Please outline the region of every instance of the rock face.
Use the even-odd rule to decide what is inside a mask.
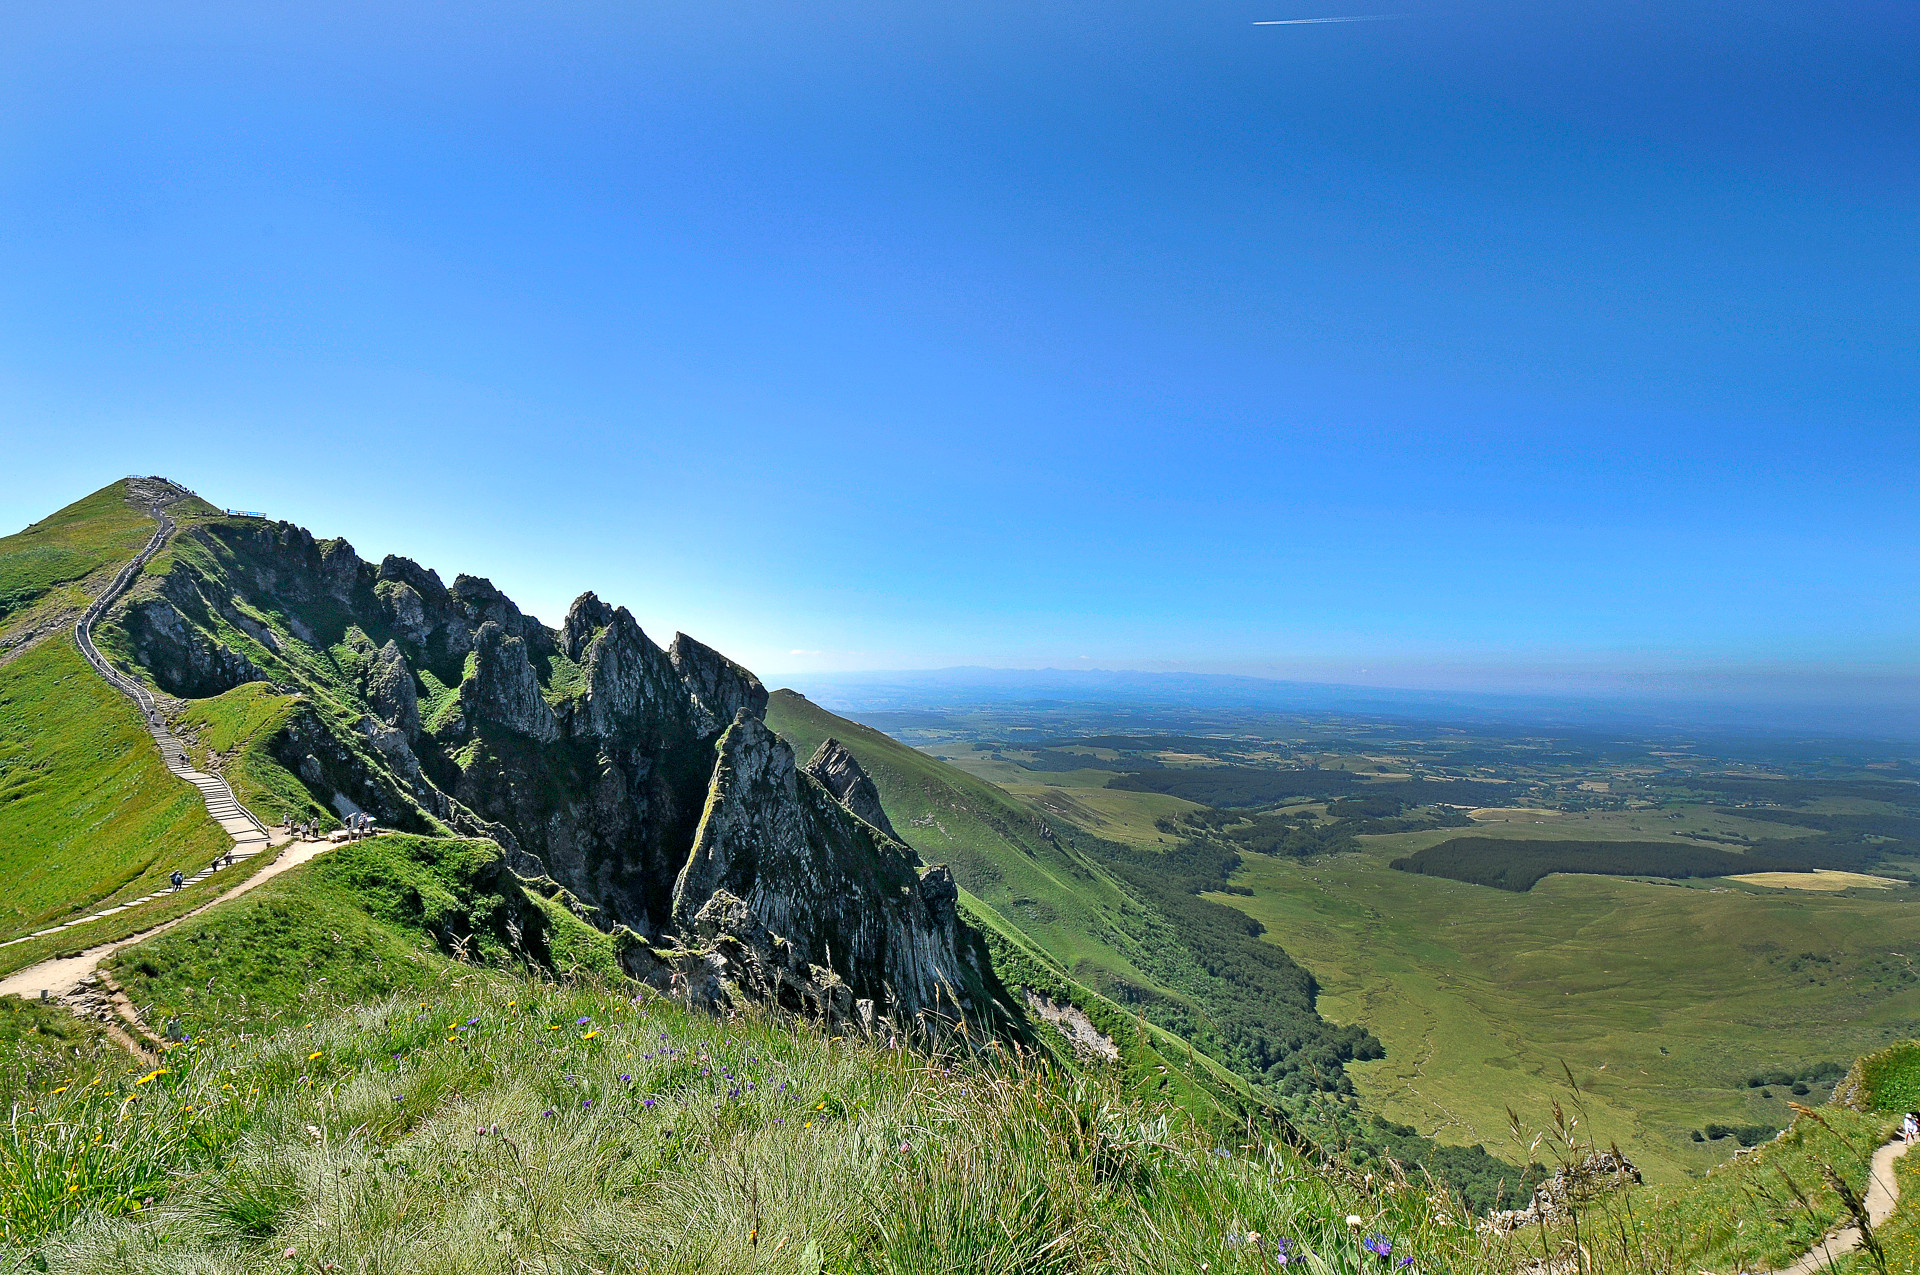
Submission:
[[[737,919],[744,913],[788,945],[776,966],[785,974],[847,984],[854,997],[910,1013],[967,1008],[959,998],[980,973],[965,966],[967,945],[951,906],[936,908],[923,888],[916,854],[902,843],[855,816],[813,776],[797,767],[790,747],[743,706],[722,738],[704,818],[673,892],[673,919],[680,930],[729,932],[711,905],[724,894],[724,916]],[[942,874],[932,891],[944,904],[951,878]]]
[[[682,633],[663,651],[626,609],[582,593],[556,631],[544,627],[483,578],[459,575],[449,589],[435,572],[393,555],[372,566],[341,541],[320,541],[290,524],[245,521],[185,528],[202,552],[175,554],[157,589],[141,586],[118,617],[162,689],[190,697],[217,693],[242,680],[264,679],[307,698],[273,748],[324,805],[342,796],[393,826],[493,837],[514,872],[570,899],[616,938],[633,974],[708,1002],[748,996],[867,1024],[967,1018],[986,1024],[1006,1012],[983,945],[958,914],[958,890],[945,868],[925,869],[893,830],[874,786],[848,751],[831,740],[803,767],[763,722],[768,691],[750,671]]]
[[[830,737],[820,745],[805,765],[805,771],[824,786],[832,795],[852,812],[894,840],[899,840],[883,809],[878,790],[852,753],[837,740]]]
[[[398,731],[409,741],[418,736],[420,728],[417,692],[414,675],[395,641],[390,640],[381,650],[365,678],[365,695],[375,714],[390,727]]]
[[[460,685],[461,706],[470,721],[492,723],[535,742],[552,742],[560,738],[560,727],[542,694],[542,689],[527,655],[526,643],[520,638],[507,636],[499,625],[490,621],[481,625],[473,640],[475,673]]]

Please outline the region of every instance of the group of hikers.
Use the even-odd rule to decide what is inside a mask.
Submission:
[[[375,835],[376,823],[371,815],[357,811],[346,816],[344,824],[350,838],[355,839]],[[317,819],[296,823],[290,814],[283,819],[282,826],[288,831],[304,839],[312,839],[319,834],[320,823]],[[222,855],[215,856],[210,865],[209,872],[217,872],[223,867],[232,867],[235,855],[229,850]],[[185,873],[175,869],[169,876],[170,887],[175,891],[183,889],[186,882]]]
[[[377,825],[371,815],[357,811],[345,816],[344,827],[350,838],[354,839],[374,835]],[[283,827],[302,839],[313,839],[319,835],[320,825],[318,818],[295,823],[289,814],[283,821]]]
[[[211,862],[209,869],[210,873],[217,872],[223,867],[231,867],[234,861],[234,853],[229,850],[222,855],[216,855]],[[175,870],[170,874],[169,881],[172,889],[177,891],[183,888],[185,883],[185,874],[180,870]]]

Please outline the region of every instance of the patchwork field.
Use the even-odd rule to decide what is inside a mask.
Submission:
[[[1450,1141],[1508,1146],[1508,1106],[1537,1124],[1551,1099],[1567,1097],[1565,1066],[1585,1095],[1598,1138],[1617,1140],[1654,1178],[1673,1178],[1727,1158],[1732,1142],[1692,1140],[1705,1124],[1785,1126],[1789,1087],[1749,1088],[1750,1076],[1849,1058],[1920,1029],[1920,977],[1903,957],[1920,945],[1920,905],[1891,890],[1871,899],[1733,886],[1722,881],[1667,884],[1584,875],[1550,875],[1524,894],[1390,870],[1411,837],[1364,838],[1362,851],[1303,861],[1251,855],[1233,881],[1253,894],[1215,896],[1258,920],[1322,983],[1321,1010],[1337,1022],[1363,1022],[1387,1044],[1387,1058],[1348,1068],[1362,1094],[1391,1117]]]

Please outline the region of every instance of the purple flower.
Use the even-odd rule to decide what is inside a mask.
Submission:
[[[467,1021],[469,1026],[477,1024],[481,1021],[480,1016],[474,1016]]]
[[[632,1078],[630,1074],[624,1074],[624,1073],[619,1076],[619,1080],[624,1083],[630,1083]]]
[[[553,1118],[555,1114],[554,1110],[548,1109],[541,1114],[546,1118]]]
[[[576,1020],[576,1025],[586,1025],[592,1020],[587,1016],[582,1016]]]
[[[1363,1242],[1363,1247],[1368,1251],[1382,1258],[1390,1257],[1392,1250],[1392,1243],[1384,1235],[1376,1233],[1367,1237]]]
[[[594,1101],[591,1097],[583,1100],[582,1105],[583,1109],[590,1108]]]
[[[1414,1259],[1410,1255],[1402,1258],[1398,1265],[1403,1268],[1413,1265]]]
[[[647,1108],[651,1108],[655,1105],[656,1099],[649,1097],[643,1100],[643,1106]]]

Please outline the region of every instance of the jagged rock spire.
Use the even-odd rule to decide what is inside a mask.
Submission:
[[[888,819],[876,787],[852,753],[836,739],[828,738],[816,750],[803,768],[854,814],[896,840],[901,840]]]

